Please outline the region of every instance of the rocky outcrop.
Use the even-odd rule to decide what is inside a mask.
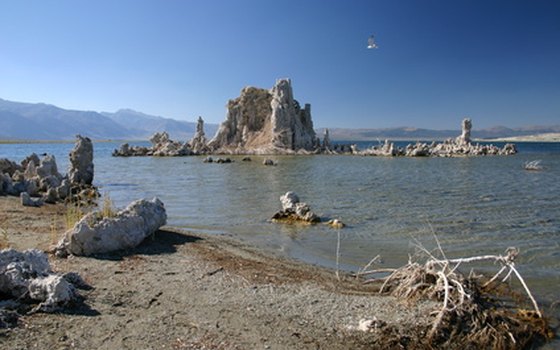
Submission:
[[[131,146],[127,143],[125,143],[121,145],[119,149],[117,149],[113,150],[112,155],[113,156],[118,157],[118,156],[122,157],[139,156],[149,156],[153,155],[153,153],[151,149],[147,147],[139,146]]]
[[[193,153],[189,148],[187,143],[183,144],[180,142],[171,140],[167,132],[163,132],[154,134],[150,140],[152,144],[152,156],[181,156],[190,155]]]
[[[398,148],[392,143],[386,140],[384,144],[380,146],[375,146],[360,152],[361,155],[382,156],[433,157],[447,157],[470,156],[499,155],[512,155],[518,152],[514,144],[505,144],[502,148],[492,145],[485,145],[475,144],[471,142],[471,136],[472,122],[469,118],[465,118],[462,122],[462,131],[461,135],[454,139],[449,139],[441,143],[432,142],[430,144],[418,142],[414,144],[410,144],[403,148]]]
[[[0,250],[0,295],[5,297],[0,305],[0,313],[5,310],[5,305],[11,305],[11,309],[23,309],[19,306],[24,303],[38,304],[32,311],[52,312],[58,310],[79,297],[75,289],[82,287],[83,280],[76,273],[70,273],[66,275],[59,275],[52,272],[47,256],[44,252],[34,249],[21,252],[11,249]]]
[[[94,175],[93,152],[93,145],[91,140],[87,137],[83,137],[80,135],[76,135],[77,140],[74,147],[69,156],[70,166],[68,177],[72,186],[92,186]]]
[[[316,223],[320,222],[320,218],[313,212],[311,210],[308,204],[301,202],[298,196],[293,192],[288,192],[279,198],[282,204],[282,210],[276,213],[272,218],[273,221],[278,222],[282,222],[293,223],[297,222],[306,223]]]
[[[462,131],[461,135],[457,137],[456,142],[458,144],[466,145],[471,143],[471,138],[470,138],[472,126],[472,122],[470,118],[464,118],[461,125],[462,129]]]
[[[140,244],[145,238],[151,235],[166,223],[167,217],[164,205],[158,198],[150,200],[143,199],[133,202],[113,217],[104,217],[99,213],[90,213],[83,217],[73,228],[66,232],[64,236],[57,245],[55,251],[58,256],[65,256],[69,254],[86,256],[133,248]]]
[[[359,153],[363,155],[380,156],[395,156],[400,155],[398,150],[393,143],[388,140],[385,140],[384,144],[379,146],[374,146],[364,151],[363,151]]]
[[[216,135],[209,143],[210,151],[216,153],[257,154],[268,154],[306,152],[311,152],[318,148],[319,141],[316,137],[311,118],[311,108],[308,103],[302,108],[294,98],[290,79],[279,79],[271,90],[253,87],[245,87],[238,98],[229,101],[227,106],[228,110],[226,119],[221,125]]]
[[[20,165],[6,159],[0,159],[0,195],[6,195],[21,196],[23,206],[39,206],[45,203],[53,203],[69,199],[77,201],[84,201],[89,202],[97,196],[97,189],[92,185],[93,177],[93,147],[90,139],[78,135],[75,147],[70,154],[70,167],[68,177],[59,173],[55,157],[47,154],[40,159],[36,154],[32,154],[24,159]]]
[[[115,149],[112,153],[112,156],[128,157],[133,156],[158,156],[163,157],[172,156],[187,156],[196,154],[191,149],[188,143],[183,143],[176,141],[170,139],[168,132],[163,132],[159,133],[155,133],[150,139],[152,146],[150,147],[136,146],[131,146],[127,143],[123,144],[119,149]]]
[[[14,162],[9,160],[9,159],[2,158],[1,160],[0,158],[0,174],[7,174],[11,177],[17,170],[21,171],[23,169],[22,165],[19,165]],[[38,158],[36,155],[35,156]]]
[[[320,152],[320,140],[316,137],[311,116],[311,108],[308,103],[302,108],[294,98],[290,79],[279,79],[271,90],[253,87],[245,87],[238,98],[229,101],[227,106],[228,110],[226,118],[212,140],[208,142],[204,132],[204,122],[200,116],[198,120],[196,133],[190,141],[184,144],[170,140],[167,133],[156,133],[150,140],[153,147],[132,147],[128,144],[124,144],[117,150],[113,150],[113,156],[176,156],[214,154],[283,154]]]
[[[197,123],[196,131],[193,137],[189,142],[189,146],[193,153],[198,155],[199,154],[206,154],[209,152],[209,148],[207,144],[207,141],[204,130],[204,122],[202,118],[203,117],[199,117]]]
[[[324,133],[322,146],[322,150],[327,151],[329,151],[331,148],[331,143],[329,133],[329,129],[327,128]]]
[[[23,160],[19,165],[6,159],[0,159],[0,164],[10,164],[10,167],[4,167],[5,173],[0,174],[0,195],[6,195],[21,196],[22,200],[22,204],[32,206],[40,206],[48,196],[51,200],[53,192],[56,196],[55,200],[64,199],[68,195],[68,191],[64,186],[64,177],[58,171],[55,157],[51,155],[45,155],[41,160],[35,153]],[[44,197],[43,199],[30,197]],[[51,195],[47,196],[50,191]]]

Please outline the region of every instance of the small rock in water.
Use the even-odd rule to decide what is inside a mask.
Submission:
[[[299,201],[299,197],[295,193],[291,191],[280,197],[283,209],[275,214],[272,218],[273,221],[289,222],[294,222],[315,223],[320,222],[320,218],[313,212],[311,210],[308,204]]]
[[[346,225],[341,221],[337,219],[332,219],[328,221],[327,224],[328,225],[333,228],[340,229],[345,227]]]
[[[232,163],[232,160],[229,158],[219,158],[214,162],[221,164],[228,163]]]

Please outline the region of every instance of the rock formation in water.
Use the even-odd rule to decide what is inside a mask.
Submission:
[[[39,206],[45,203],[53,203],[69,199],[80,201],[91,201],[96,197],[97,191],[92,184],[93,178],[93,148],[90,140],[77,135],[77,144],[70,154],[70,168],[68,176],[64,176],[58,172],[55,156],[46,154],[40,159],[35,153],[28,156],[19,164],[6,159],[0,159],[0,195],[7,195],[20,196],[23,205],[30,206]]]
[[[58,171],[55,157],[51,155],[45,155],[41,160],[36,154],[32,154],[22,161],[20,165],[6,159],[0,159],[0,165],[3,165],[0,175],[0,195],[7,195],[20,196],[22,199],[22,205],[39,206],[47,199],[48,202],[52,202],[52,197],[55,193],[56,200],[66,198],[68,191],[65,185],[63,176]],[[50,196],[46,195],[50,192]],[[37,197],[43,197],[42,199]]]
[[[113,151],[112,156],[128,157],[133,156],[158,156],[162,157],[171,156],[187,156],[195,154],[190,147],[189,143],[185,142],[184,144],[178,141],[170,140],[168,132],[163,132],[159,133],[155,133],[150,139],[152,146],[150,147],[136,146],[130,146],[128,143],[122,144],[120,148]]]
[[[331,143],[329,133],[329,129],[327,128],[324,133],[323,139],[322,150],[327,152],[330,151],[331,147]]]
[[[266,154],[308,152],[314,151],[319,143],[316,137],[311,118],[311,108],[308,103],[302,108],[294,98],[290,79],[279,79],[271,90],[253,87],[247,87],[242,90],[239,97],[228,102],[228,110],[226,119],[221,125],[216,135],[209,143],[210,150],[215,153],[258,154]]]
[[[487,145],[473,144],[471,141],[472,120],[466,117],[462,122],[462,131],[461,135],[454,139],[449,139],[441,143],[432,142],[431,144],[418,142],[414,144],[407,145],[404,149],[395,147],[394,144],[386,140],[382,146],[375,146],[358,153],[362,155],[383,156],[397,156],[420,157],[428,156],[439,157],[473,156],[494,155],[512,155],[518,152],[514,144],[505,144],[502,148],[492,145]]]
[[[93,145],[91,140],[87,137],[82,137],[81,135],[77,135],[76,143],[69,156],[70,160],[69,178],[71,186],[92,186],[94,175],[93,152]]]
[[[179,156],[190,155],[193,153],[189,148],[187,143],[183,144],[180,142],[171,140],[167,132],[163,132],[154,134],[150,140],[152,144],[152,155],[157,156]]]
[[[193,137],[189,142],[189,146],[194,154],[205,154],[209,152],[209,147],[208,149],[207,141],[204,130],[204,122],[202,118],[203,117],[199,117],[197,123],[196,131]]]
[[[114,216],[104,217],[99,213],[93,212],[86,215],[71,229],[67,231],[55,249],[57,256],[65,256],[69,254],[86,256],[133,248],[140,244],[145,238],[153,234],[162,226],[166,224],[167,216],[164,205],[157,197],[150,200],[143,199],[133,202]]]
[[[205,137],[203,120],[199,117],[195,135],[189,142],[184,144],[170,140],[166,132],[156,133],[150,140],[153,147],[132,147],[128,144],[123,144],[118,150],[114,150],[113,156],[175,156],[213,154],[286,154],[320,152],[321,148],[320,140],[316,137],[311,116],[311,108],[308,103],[302,108],[294,98],[290,79],[279,79],[271,90],[253,87],[247,87],[242,90],[239,97],[228,102],[226,119],[221,125],[214,138],[208,142]]]
[[[276,213],[272,218],[273,221],[280,222],[295,223],[293,222],[312,223],[316,223],[320,222],[320,218],[315,213],[311,211],[309,205],[303,202],[300,202],[299,197],[293,192],[288,192],[279,198],[282,204],[282,210]]]
[[[462,127],[462,131],[461,135],[457,137],[456,142],[457,144],[466,145],[471,143],[471,139],[470,138],[472,126],[472,122],[470,118],[464,118],[461,125]]]

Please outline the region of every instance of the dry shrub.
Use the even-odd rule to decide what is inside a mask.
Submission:
[[[409,261],[405,266],[391,271],[387,276],[388,269],[364,271],[359,274],[371,276],[365,282],[382,281],[380,292],[392,295],[403,301],[413,303],[423,299],[436,300],[442,306],[432,312],[435,316],[430,329],[426,331],[427,337],[420,341],[427,347],[457,348],[514,349],[524,348],[533,344],[547,340],[553,336],[546,320],[542,315],[535,300],[531,294],[524,281],[515,268],[514,261],[518,254],[518,249],[509,248],[504,255],[491,255],[457,259],[447,259],[441,250],[442,258],[436,258],[428,252],[429,258],[423,263]],[[520,304],[510,305],[496,294],[496,286],[501,286],[514,274],[524,287],[528,300],[533,306],[533,310],[526,310]],[[495,275],[484,283],[481,276],[465,276],[458,271],[459,265],[484,262],[500,263],[502,267]],[[505,278],[501,282],[497,279],[504,274]],[[385,277],[374,278],[381,273],[385,274]]]
[[[101,214],[102,218],[111,218],[116,216],[117,212],[111,199],[109,195],[110,194],[104,194],[103,199],[103,204],[101,210]]]
[[[7,232],[5,229],[1,228],[0,229],[0,250],[9,248],[10,246]]]
[[[67,204],[66,211],[64,214],[65,229],[68,230],[73,228],[77,222],[81,220],[81,218],[85,215],[84,211],[80,205]]]

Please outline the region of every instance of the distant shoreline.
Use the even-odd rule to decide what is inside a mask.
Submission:
[[[528,135],[508,137],[487,139],[483,138],[474,138],[473,142],[548,142],[552,143],[556,142],[560,142],[560,133],[548,133],[546,134],[542,134]],[[22,139],[10,139],[4,140],[0,139],[0,144],[58,144],[75,143],[75,139],[69,140],[44,140]],[[424,139],[420,140],[407,138],[389,138],[390,141],[397,142],[409,142],[414,143],[418,141],[425,142],[442,142],[446,139],[436,138],[430,139]],[[149,140],[141,139],[130,140],[110,139],[94,139],[94,143],[100,143],[119,142],[123,143],[130,142],[144,142]],[[332,142],[343,142],[347,143],[358,142],[373,142],[377,141],[381,142],[379,138],[373,139],[369,139],[367,138],[358,140],[356,139],[334,139],[333,137]]]
[[[560,142],[560,133],[546,133],[548,134],[543,134],[527,135],[510,137],[490,139],[476,139],[476,141],[481,142]]]
[[[75,139],[71,140],[43,140],[21,139],[16,139],[12,140],[0,140],[0,144],[58,144],[75,143],[76,141]],[[93,142],[98,143],[121,142],[137,142],[148,141],[146,140],[129,140],[107,139],[94,139]]]

